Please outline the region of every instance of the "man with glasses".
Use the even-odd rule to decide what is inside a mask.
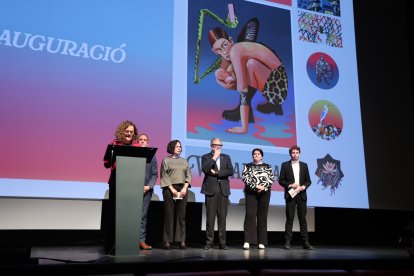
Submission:
[[[151,162],[146,164],[145,178],[144,187],[144,193],[142,211],[141,226],[140,241],[139,245],[140,249],[145,250],[151,250],[153,246],[146,244],[146,234],[147,216],[152,195],[154,186],[157,179],[158,173],[158,169],[157,160],[155,156],[154,156]],[[143,147],[147,147],[149,143],[149,138],[147,134],[142,133],[138,136],[138,140],[139,144]]]
[[[204,178],[201,190],[201,193],[205,195],[206,215],[206,244],[204,248],[205,250],[209,250],[214,245],[214,229],[216,216],[218,221],[219,243],[219,249],[228,250],[226,243],[226,221],[228,205],[229,202],[228,197],[230,194],[229,176],[233,176],[234,172],[230,156],[221,152],[223,145],[220,138],[215,137],[210,140],[211,152],[202,156],[202,170],[204,174]]]

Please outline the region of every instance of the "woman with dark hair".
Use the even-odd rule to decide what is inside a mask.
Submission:
[[[262,162],[263,156],[263,149],[255,148],[252,153],[253,162],[246,164],[242,174],[242,179],[245,184],[244,192],[246,201],[245,206],[246,210],[244,224],[244,237],[245,242],[243,247],[246,251],[250,248],[250,244],[258,244],[258,249],[265,249],[265,244],[267,244],[267,221],[268,211],[271,194],[271,187],[274,181],[274,174],[270,165]]]
[[[163,237],[164,249],[171,249],[171,243],[175,241],[180,242],[180,249],[186,249],[186,245],[185,241],[186,237],[186,225],[185,221],[187,200],[188,196],[187,190],[191,185],[191,172],[187,160],[184,158],[180,157],[182,150],[181,144],[179,140],[171,140],[167,146],[167,151],[170,155],[164,158],[161,165],[160,184],[163,191],[164,211],[164,224]]]
[[[105,156],[104,160],[104,164],[105,168],[110,168],[111,170],[110,176],[108,181],[109,187],[109,195],[107,203],[103,200],[102,215],[102,227],[105,234],[104,240],[105,254],[109,254],[113,253],[115,244],[115,218],[116,180],[116,166],[115,159],[111,156]],[[117,128],[115,132],[115,138],[110,144],[114,145],[137,146],[141,146],[138,142],[138,131],[136,125],[131,121],[125,120],[120,123]]]

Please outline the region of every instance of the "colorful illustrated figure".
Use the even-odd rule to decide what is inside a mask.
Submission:
[[[308,1],[310,2],[308,7],[307,8],[307,9],[312,11],[319,12],[321,9],[321,1],[319,0],[312,0]]]
[[[331,192],[331,196],[335,194],[336,190],[338,189],[341,184],[344,175],[341,169],[341,162],[332,158],[328,153],[324,158],[317,159],[317,167],[315,175],[319,178],[317,184],[321,184],[323,189],[329,188],[330,192]]]
[[[320,117],[320,121],[318,122],[323,123],[323,121],[326,117],[328,112],[329,112],[328,106],[329,105],[325,104],[323,110],[321,112]]]
[[[248,124],[254,122],[253,110],[250,102],[258,89],[264,97],[266,102],[257,106],[257,110],[265,114],[283,115],[283,110],[282,105],[287,96],[288,82],[286,71],[282,62],[275,52],[263,44],[256,42],[259,28],[259,19],[253,18],[246,23],[238,36],[236,43],[227,33],[222,27],[215,27],[208,32],[208,38],[213,51],[218,57],[216,61],[198,78],[199,48],[201,42],[201,38],[204,15],[208,15],[229,28],[235,28],[238,24],[238,20],[234,13],[233,5],[229,3],[229,14],[226,20],[220,18],[209,10],[205,9],[200,11],[199,25],[196,58],[196,66],[194,74],[194,83],[198,83],[203,78],[214,71],[217,83],[224,88],[231,90],[237,90],[240,94],[240,101],[237,107],[233,109],[223,111],[222,117],[227,120],[236,122],[241,121],[241,125],[226,129],[226,132],[242,134],[248,132]]]
[[[338,67],[335,61],[329,54],[322,52],[316,52],[311,54],[308,59],[306,65],[306,70],[308,74],[309,78],[312,82],[314,84],[318,87],[322,89],[330,89],[336,86],[338,82],[340,76]]]
[[[298,0],[298,8],[320,13],[329,14],[331,15],[340,16],[340,0]]]
[[[337,16],[340,16],[340,1],[338,0],[329,0],[331,7],[333,11],[333,14]]]
[[[333,79],[333,71],[330,64],[326,61],[323,54],[321,54],[320,57],[316,63],[315,67],[317,82],[320,83],[322,79],[323,79],[326,84],[329,84],[328,79]]]
[[[233,121],[241,121],[241,126],[233,127],[226,130],[231,133],[246,133],[248,130],[248,122],[254,122],[253,112],[251,105],[251,100],[258,89],[266,99],[266,103],[262,104],[257,107],[258,111],[267,114],[273,113],[277,115],[283,115],[282,104],[286,98],[288,81],[285,69],[281,61],[275,53],[263,44],[255,42],[259,24],[257,18],[252,18],[245,26],[241,32],[236,43],[227,34],[222,28],[216,27],[209,32],[208,36],[213,52],[221,57],[221,62],[220,67],[215,72],[216,81],[223,87],[227,89],[240,91],[240,102],[239,106],[232,110],[227,110],[222,113],[223,118]]]
[[[313,104],[309,112],[309,123],[311,127],[313,132],[320,138],[326,140],[332,140],[338,138],[341,134],[343,130],[343,121],[342,116],[340,112],[336,106],[332,103],[327,101],[318,101]]]
[[[299,40],[308,42],[317,43],[323,43],[330,46],[335,47],[342,48],[342,27],[340,19],[307,12],[299,11],[298,16],[298,28]]]

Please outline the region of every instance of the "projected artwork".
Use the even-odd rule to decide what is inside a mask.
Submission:
[[[332,140],[337,138],[341,135],[343,128],[343,123],[341,114],[337,107],[331,102],[322,100],[314,103],[311,108],[309,112],[309,123],[312,129],[316,136],[322,139],[327,140]]]
[[[336,159],[323,163],[319,174],[311,176],[313,184],[308,191],[308,206],[323,206],[368,208],[355,46],[352,1],[233,0],[123,1],[123,5],[95,0],[82,2],[82,10],[70,0],[61,0],[57,6],[53,0],[46,0],[30,4],[26,0],[0,1],[2,13],[0,32],[0,59],[4,69],[0,75],[1,98],[0,105],[0,124],[3,130],[20,135],[0,135],[0,150],[2,154],[0,169],[0,196],[56,198],[103,198],[108,188],[109,171],[103,167],[103,157],[107,144],[114,139],[114,130],[121,120],[132,120],[137,126],[138,132],[148,134],[151,147],[157,148],[158,164],[167,155],[166,146],[170,140],[179,139],[183,147],[182,157],[188,160],[192,173],[191,194],[194,201],[205,202],[200,190],[204,175],[201,169],[200,157],[210,151],[210,138],[220,137],[223,143],[223,152],[231,156],[235,173],[230,179],[231,193],[229,201],[236,205],[244,199],[241,173],[246,163],[251,162],[251,149],[258,147],[264,151],[264,162],[270,164],[278,177],[280,164],[289,160],[288,147],[297,144],[302,148],[301,158],[315,171],[319,166],[314,161],[328,154]],[[284,204],[283,190],[276,179],[272,187],[271,205]],[[346,178],[332,182],[330,173],[347,168]],[[153,192],[163,200],[158,178]],[[335,187],[335,197],[327,192]],[[340,160],[340,167],[333,160]]]
[[[217,135],[229,142],[288,147],[296,142],[294,95],[290,31],[290,14],[285,10],[239,1],[235,4],[231,3],[191,1],[189,2],[188,17],[188,68],[195,68],[187,85],[187,138],[205,140]]]
[[[339,76],[339,71],[337,66],[335,62],[330,55],[322,52],[318,52],[311,55],[308,60],[306,64],[306,69],[310,80],[318,87],[322,89],[331,89],[337,84]]]
[[[337,16],[340,16],[340,0],[298,0],[298,8],[316,12],[321,13],[329,14]]]
[[[328,153],[324,158],[317,159],[317,168],[315,174],[318,178],[317,184],[321,186],[323,190],[329,189],[331,196],[334,195],[341,184],[342,179],[344,175],[341,169],[341,162],[332,158]]]
[[[303,11],[298,11],[299,40],[308,42],[325,44],[334,47],[343,47],[342,34],[342,28],[341,23],[339,19]]]

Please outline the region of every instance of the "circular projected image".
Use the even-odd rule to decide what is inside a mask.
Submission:
[[[343,122],[341,114],[337,107],[329,101],[321,100],[314,103],[311,107],[309,114],[309,123],[312,130],[315,134],[319,138],[327,140],[331,140],[335,139],[341,135],[343,128]]]
[[[328,54],[321,52],[316,52],[309,57],[306,67],[308,75],[311,81],[318,87],[322,89],[330,89],[334,87],[338,82],[339,74],[338,68],[335,62]]]

